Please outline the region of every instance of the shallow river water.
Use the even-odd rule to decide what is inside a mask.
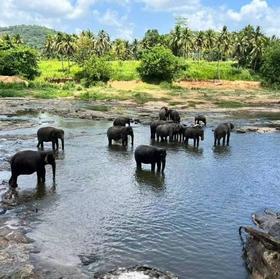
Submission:
[[[172,272],[181,278],[202,279],[244,279],[248,276],[242,258],[242,248],[238,232],[239,226],[249,224],[251,213],[266,208],[279,208],[280,182],[280,133],[255,134],[232,134],[230,146],[213,148],[213,133],[210,127],[205,129],[205,139],[198,150],[178,144],[156,144],[167,148],[167,161],[165,175],[158,175],[150,172],[150,166],[145,166],[143,171],[136,171],[133,151],[138,144],[150,144],[149,126],[136,125],[134,130],[135,136],[135,144],[125,149],[118,145],[108,147],[106,132],[111,122],[63,119],[45,116],[33,127],[0,133],[0,145],[1,155],[12,155],[16,150],[35,149],[36,145],[35,134],[39,126],[49,124],[65,128],[65,154],[60,153],[57,163],[56,190],[52,191],[51,168],[47,167],[47,181],[45,189],[36,189],[36,175],[19,177],[20,192],[27,197],[13,212],[19,219],[24,215],[30,227],[28,236],[34,239],[40,253],[33,256],[38,260],[68,266],[74,266],[91,276],[94,272],[109,270],[119,266],[123,267],[139,264],[145,264]],[[0,180],[9,179],[9,171],[0,171]],[[14,140],[13,135],[26,136],[24,140]]]

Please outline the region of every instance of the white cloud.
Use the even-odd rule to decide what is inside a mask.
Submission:
[[[156,11],[164,11],[172,13],[174,17],[178,16],[182,16],[187,18],[190,27],[196,30],[204,30],[210,28],[217,29],[221,29],[223,25],[227,25],[232,29],[239,29],[248,24],[256,25],[260,25],[267,34],[271,35],[273,34],[280,35],[280,31],[279,27],[280,23],[280,6],[277,8],[271,8],[266,0],[248,0],[248,3],[244,5],[238,10],[228,9],[223,6],[216,8],[214,8],[203,5],[201,0],[180,0],[176,1],[170,0],[135,0],[135,1],[144,3],[146,8]]]
[[[122,39],[132,40],[133,38],[133,31],[134,27],[132,23],[128,22],[127,16],[120,16],[116,11],[108,9],[102,16],[99,12],[97,17],[99,22],[103,25],[113,27],[116,31],[115,37],[124,38]],[[96,10],[95,13],[96,15]]]

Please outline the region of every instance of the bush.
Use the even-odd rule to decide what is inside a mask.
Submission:
[[[88,87],[92,85],[94,85],[98,82],[103,82],[107,83],[110,79],[112,75],[112,70],[110,65],[108,61],[103,58],[100,58],[94,55],[86,62],[81,71],[77,72],[75,75],[75,79],[82,82],[82,84]]]
[[[265,82],[266,83],[270,85],[275,85],[280,86],[280,43],[276,43],[266,49],[265,52],[263,56],[263,62],[260,71],[261,75]]]
[[[0,51],[0,75],[6,75],[10,76],[15,75],[19,75],[25,77],[29,79],[33,79],[39,75],[37,59],[37,55],[35,51],[25,46],[17,46],[17,47],[4,50]]]
[[[181,70],[183,65],[180,63],[178,58],[174,56],[170,50],[161,46],[156,46],[151,49],[144,52],[142,56],[140,65],[137,69],[139,73],[142,80],[155,82],[166,81],[170,82],[176,78]]]

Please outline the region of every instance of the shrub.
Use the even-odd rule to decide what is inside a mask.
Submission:
[[[161,46],[156,46],[144,52],[142,56],[140,65],[137,69],[139,73],[142,80],[147,81],[151,81],[155,82],[166,81],[170,82],[176,78],[181,70],[183,65],[180,63],[178,58],[174,56],[170,50]]]
[[[10,76],[15,75],[19,75],[25,77],[29,79],[33,79],[39,75],[37,59],[37,55],[35,51],[28,47],[24,46],[17,46],[17,47],[4,50],[0,51],[0,75],[6,75]]]
[[[263,77],[264,81],[270,85],[275,85],[280,86],[280,43],[276,43],[266,49],[263,58],[263,62],[260,71],[262,77]]]
[[[94,55],[86,62],[81,71],[77,72],[75,75],[75,79],[82,82],[82,84],[88,87],[92,85],[94,85],[98,82],[103,82],[107,83],[110,79],[112,75],[112,70],[110,65],[108,61],[103,58],[100,58]]]

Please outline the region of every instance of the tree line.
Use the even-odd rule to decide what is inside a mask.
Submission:
[[[255,27],[248,25],[238,32],[230,32],[225,25],[221,31],[215,31],[211,29],[204,31],[194,31],[182,24],[177,24],[169,34],[160,34],[157,29],[151,29],[146,32],[142,40],[135,39],[131,42],[121,39],[111,40],[109,35],[106,31],[102,30],[96,35],[89,30],[83,31],[78,35],[65,34],[60,32],[53,36],[48,36],[46,40],[44,51],[44,55],[49,58],[56,57],[62,60],[75,61],[82,64],[86,60],[92,55],[100,56],[105,56],[112,60],[122,60],[139,59],[144,51],[152,48],[156,46],[163,46],[171,50],[175,56],[193,59],[198,61],[202,59],[210,61],[215,61],[236,60],[239,67],[246,67],[258,72],[261,65],[262,58],[265,48],[273,42],[278,41],[275,36],[269,37],[263,34],[260,27]]]

